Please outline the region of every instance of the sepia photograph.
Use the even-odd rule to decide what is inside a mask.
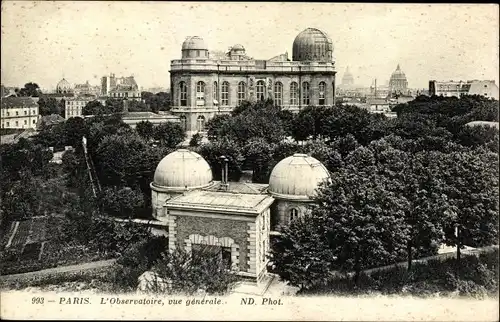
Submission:
[[[0,319],[133,320],[439,321],[499,321],[499,6],[495,4],[421,4],[300,2],[88,1],[1,1],[0,254]]]

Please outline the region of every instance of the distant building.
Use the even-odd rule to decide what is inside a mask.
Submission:
[[[138,123],[144,121],[148,121],[154,125],[157,125],[168,122],[176,123],[180,123],[180,118],[177,116],[170,113],[164,113],[158,114],[151,112],[126,112],[122,114],[122,119],[124,123],[128,124],[131,128],[135,128]]]
[[[459,81],[442,81],[431,80],[429,83],[429,95],[434,95],[448,97],[460,97],[464,95],[480,95],[489,98],[499,99],[499,89],[494,80],[481,80]]]
[[[86,95],[88,96],[81,96],[77,97],[69,98],[65,100],[65,120],[74,117],[79,117],[83,116],[83,109],[88,103],[93,101],[97,101],[104,105],[106,101],[106,98],[97,98],[94,96]]]
[[[392,74],[389,81],[389,94],[392,95],[396,94],[397,95],[402,95],[400,94],[407,95],[408,93],[408,82],[405,74],[401,69],[399,64],[398,64],[396,69]]]
[[[352,74],[350,73],[349,68],[348,66],[342,78],[341,84],[339,86],[343,88],[350,88],[354,87],[354,78]]]
[[[106,97],[137,100],[141,100],[141,92],[133,76],[125,77],[116,77],[115,74],[109,74],[111,75],[102,77],[101,82],[101,95]]]
[[[74,88],[75,95],[79,96],[84,95],[100,96],[100,87],[98,86],[94,86],[90,85],[88,81],[86,83],[82,84],[76,84]]]
[[[56,89],[56,93],[61,94],[73,94],[74,92],[74,90],[70,83],[64,78],[57,84]]]
[[[39,106],[35,99],[28,97],[3,97],[1,101],[1,128],[12,129],[23,129],[36,128],[37,122],[39,118]]]

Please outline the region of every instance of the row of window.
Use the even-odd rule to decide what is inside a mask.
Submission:
[[[5,125],[6,127],[10,127],[10,122],[6,122]],[[19,126],[19,121],[15,121],[15,125],[16,127]],[[28,125],[28,121],[26,120],[25,119],[23,124],[25,125]],[[32,124],[36,124],[36,120],[32,120]],[[3,128],[3,123],[2,126]]]
[[[35,112],[37,111],[33,110],[31,111],[32,115],[34,115],[37,113]],[[28,115],[28,111],[25,110],[24,113],[25,117],[26,116]],[[8,110],[6,113],[6,116],[10,116],[10,112]],[[19,111],[16,111],[15,114],[15,116],[19,116]]]
[[[113,97],[121,97],[121,98],[125,97],[129,97],[129,92],[123,92],[125,93],[119,92],[112,92],[110,96]],[[137,93],[132,92],[130,96],[131,97],[139,97],[141,96]],[[133,95],[136,94],[138,95]]]
[[[221,84],[220,101],[220,106],[229,106],[229,100],[230,86],[229,82],[225,81]],[[279,106],[283,105],[283,84],[279,82],[274,83],[273,99],[275,104]],[[299,105],[299,87],[297,82],[292,82],[290,85],[290,90],[289,105]],[[196,95],[197,105],[204,105],[205,97],[206,87],[205,82],[199,81],[196,86]],[[243,101],[247,99],[247,87],[245,82],[242,81],[238,83],[237,90],[237,104],[240,105]],[[263,100],[267,98],[266,91],[266,84],[262,79],[256,82],[256,99]],[[187,106],[187,84],[184,82],[179,82],[179,106]],[[310,105],[310,86],[309,82],[303,82],[301,94],[302,105]],[[320,82],[318,87],[319,105],[326,105],[326,82]],[[217,82],[214,82],[213,87],[213,98],[218,101],[218,86]]]

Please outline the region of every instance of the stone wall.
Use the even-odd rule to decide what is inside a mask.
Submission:
[[[247,222],[241,221],[237,221],[233,219],[226,219],[210,218],[187,216],[170,216],[169,228],[171,232],[174,226],[175,234],[173,231],[169,238],[175,238],[176,247],[185,247],[184,242],[190,235],[197,234],[204,236],[214,236],[220,239],[227,237],[232,238],[239,248],[239,271],[249,271],[248,259],[247,261],[248,246],[248,242],[247,238],[248,234],[247,230],[248,230]]]

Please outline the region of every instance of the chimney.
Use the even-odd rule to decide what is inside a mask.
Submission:
[[[221,167],[222,171],[221,182],[221,186],[222,190],[227,191],[228,189],[228,159],[224,156],[222,156],[220,157],[221,161]]]

